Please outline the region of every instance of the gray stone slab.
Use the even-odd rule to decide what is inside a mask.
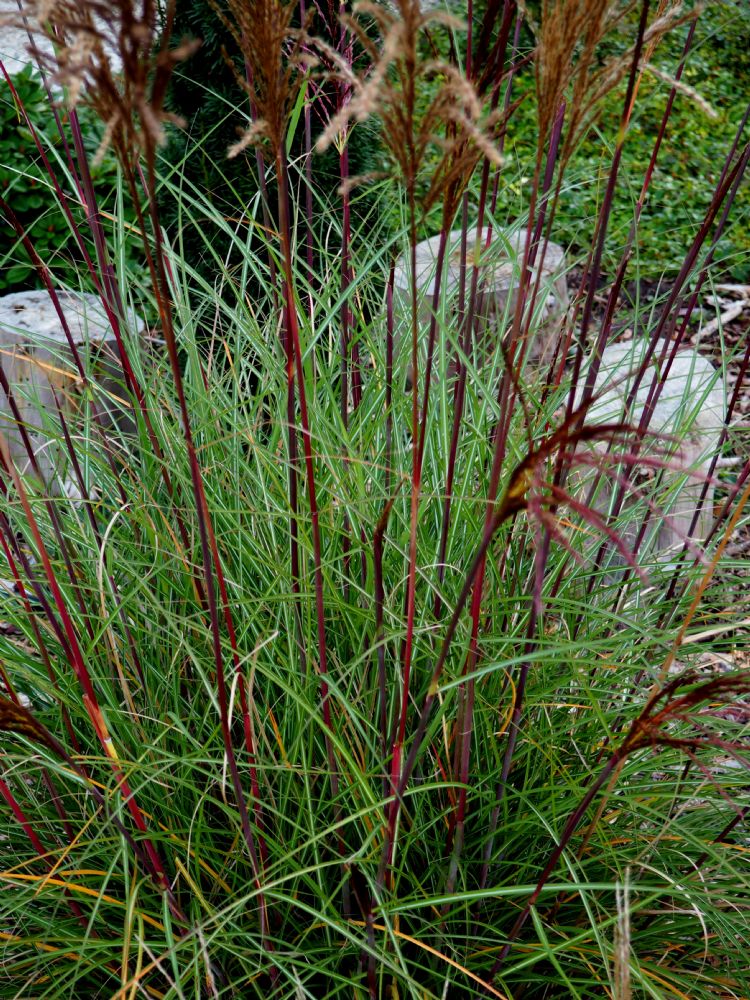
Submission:
[[[686,538],[700,543],[709,533],[713,519],[714,488],[709,482],[703,505],[700,500],[712,460],[716,454],[724,423],[727,399],[723,377],[708,359],[692,348],[678,351],[667,374],[649,423],[649,434],[642,442],[641,455],[661,457],[670,464],[659,474],[645,464],[624,470],[636,489],[642,490],[655,505],[645,546],[662,561],[679,552]],[[656,378],[660,378],[660,347],[649,363],[635,395],[632,410],[626,412],[625,405],[648,349],[648,342],[642,337],[629,342],[613,344],[605,349],[595,385],[596,399],[585,418],[588,425],[624,421],[638,426]],[[630,490],[619,522],[626,545],[634,543],[646,512],[645,504]],[[604,475],[594,501],[595,509],[605,514],[609,513],[617,487]],[[601,455],[606,451],[606,444],[598,443],[593,446]],[[691,524],[698,509],[697,523],[691,534]],[[588,474],[581,477],[584,485],[592,480]],[[626,524],[629,511],[634,517]]]
[[[481,239],[476,241],[476,223],[470,225],[466,251],[467,296],[473,262],[479,260],[479,296],[475,313],[480,317],[475,362],[481,364],[496,352],[499,337],[505,335],[514,315],[526,241],[526,229],[493,229],[488,243],[489,228],[483,228]],[[564,250],[556,243],[548,243],[544,251],[539,292],[536,298],[531,326],[532,340],[528,352],[529,359],[539,364],[551,358],[569,302]],[[421,348],[424,356],[437,278],[436,267],[441,236],[437,235],[418,243],[416,250],[416,276]],[[395,354],[408,348],[402,346],[408,338],[411,310],[411,276],[410,255],[408,251],[397,260],[394,275]],[[461,230],[454,230],[449,235],[441,289],[441,302],[445,307],[449,324],[456,314],[461,272]],[[531,290],[535,286],[539,267],[532,269]]]
[[[30,64],[36,65],[36,61],[31,52],[31,45],[28,33],[23,24],[17,3],[13,0],[0,0],[0,58],[10,76],[17,73]],[[33,15],[33,5],[23,4],[33,35],[35,45],[44,57],[54,57],[54,48],[49,39],[37,29],[38,24]],[[109,52],[114,72],[118,71],[121,65],[118,55],[111,48]]]
[[[73,428],[80,424],[82,382],[67,335],[49,294],[45,291],[29,291],[0,296],[0,361],[23,424],[27,430],[42,478],[54,492],[70,492],[60,428],[59,409]],[[98,386],[97,407],[108,422],[115,419],[123,393],[119,359],[115,338],[100,301],[95,295],[59,290],[58,297],[64,318],[88,379]],[[12,458],[21,473],[32,473],[32,464],[7,395],[0,386],[0,432],[4,435]],[[143,320],[131,313],[128,324],[130,336],[141,336],[146,328]]]

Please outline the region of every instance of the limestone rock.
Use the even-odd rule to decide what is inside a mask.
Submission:
[[[57,404],[74,428],[80,411],[81,381],[65,331],[47,291],[15,292],[0,298],[0,361],[22,420],[28,432],[42,478],[55,491],[68,491]],[[97,407],[109,423],[121,406],[115,400],[123,396],[118,355],[113,333],[98,296],[60,290],[57,297],[87,375],[102,391],[97,393]],[[5,391],[0,387],[0,431],[6,439],[11,456],[21,472],[31,472],[31,463]],[[131,335],[141,336],[146,326],[138,316],[131,315],[128,322]]]
[[[689,537],[691,523],[698,507],[710,465],[717,450],[726,412],[726,389],[722,377],[709,360],[693,349],[678,351],[668,373],[649,424],[649,433],[643,442],[640,454],[656,455],[669,461],[671,467],[655,473],[644,465],[640,473],[637,467],[625,471],[626,476],[658,507],[651,515],[648,532],[638,552],[643,553],[647,548],[662,561],[679,552],[687,536],[697,543],[705,539],[712,525],[714,488],[709,483],[695,528]],[[647,350],[648,341],[640,338],[628,343],[616,343],[605,348],[595,386],[595,400],[586,417],[587,425],[624,421],[638,426],[658,371],[661,345],[657,349],[637,390],[632,410],[625,415],[625,403]],[[647,512],[644,502],[633,495],[626,499],[623,516],[630,510],[632,519],[621,532],[627,546],[634,543]],[[618,486],[604,474],[594,501],[595,508],[602,513],[608,513]],[[603,453],[607,446],[599,442],[595,447]],[[582,476],[584,483],[590,483],[591,475]]]
[[[36,61],[31,52],[31,42],[16,0],[0,0],[0,57],[9,75],[13,75],[21,71],[29,64],[36,65]],[[33,7],[24,3],[24,13],[28,19],[33,35],[34,46],[50,64],[54,66],[54,47],[45,34],[39,30]],[[121,65],[115,44],[105,43],[105,49],[113,72],[119,72]],[[107,35],[107,25],[102,19],[95,16],[94,23]]]
[[[484,228],[478,249],[475,224],[469,224],[466,257],[467,299],[469,292],[472,266],[477,248],[480,255],[477,313],[482,318],[475,362],[493,354],[497,346],[497,337],[508,329],[515,309],[526,240],[526,228],[510,230],[493,229],[490,245],[486,247],[488,228]],[[569,302],[564,251],[558,244],[548,243],[544,251],[539,292],[531,325],[533,337],[527,356],[538,364],[551,358]],[[422,362],[425,356],[436,278],[436,267],[440,238],[439,234],[417,244],[416,252],[416,273]],[[410,256],[408,251],[398,259],[394,274],[394,312],[396,323],[394,354],[408,349],[411,309],[411,279]],[[448,320],[456,314],[461,270],[461,230],[454,230],[449,235],[443,279],[441,285],[441,303],[445,302]],[[532,269],[531,286],[533,290],[538,270]]]

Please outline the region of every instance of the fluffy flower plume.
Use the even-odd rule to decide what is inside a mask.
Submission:
[[[113,0],[109,2],[94,0],[23,0],[20,22],[34,33],[45,34],[55,43],[55,56],[44,56],[34,49],[34,53],[50,72],[54,81],[65,88],[67,104],[72,107],[82,101],[92,106],[106,125],[99,156],[111,142],[120,150],[149,150],[164,142],[164,123],[182,124],[181,120],[164,107],[168,82],[176,65],[190,56],[200,46],[200,41],[184,41],[176,47],[169,47],[175,0],[170,0],[162,14],[153,0]]]

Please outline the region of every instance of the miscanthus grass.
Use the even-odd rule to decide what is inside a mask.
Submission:
[[[62,150],[37,149],[65,211],[77,200],[88,208],[88,233],[67,216],[80,248],[81,285],[99,294],[117,343],[121,385],[105,399],[84,355],[60,355],[78,396],[44,419],[65,460],[55,481],[41,482],[28,434],[28,462],[16,463],[1,436],[0,542],[5,567],[0,654],[2,996],[13,997],[674,997],[742,997],[748,995],[747,736],[750,681],[739,648],[746,611],[726,546],[745,515],[750,467],[743,457],[717,495],[711,535],[659,561],[627,519],[658,520],[680,488],[669,443],[655,453],[645,419],[587,423],[595,376],[583,363],[611,340],[615,314],[628,308],[663,367],[689,332],[685,318],[705,282],[749,155],[743,118],[701,226],[686,237],[684,266],[654,305],[627,307],[620,290],[638,270],[637,227],[685,63],[676,67],[628,242],[614,276],[602,273],[608,221],[642,73],[665,31],[683,31],[687,61],[697,9],[645,3],[493,3],[470,25],[411,0],[331,11],[264,0],[217,11],[242,54],[237,81],[252,120],[229,152],[259,174],[258,195],[230,216],[161,159],[169,75],[193,47],[169,42],[171,7],[79,2],[28,6],[58,41],[58,60],[40,67],[69,97]],[[508,222],[495,216],[505,136],[513,126],[513,76],[529,57],[536,61],[539,139],[535,176],[522,219],[529,237],[503,343],[475,351],[483,279],[468,257],[457,306],[447,305],[438,280],[426,321],[413,282],[407,304],[393,294],[393,261],[402,252],[413,263],[424,214],[437,204],[442,213],[438,274],[455,227],[468,243]],[[606,95],[622,103],[622,119],[582,278],[554,357],[542,371],[528,359],[538,317],[536,279],[572,149]],[[98,211],[74,108],[81,99],[98,110],[138,220],[134,231]],[[383,129],[384,170],[352,179],[345,148],[353,127],[369,118]],[[376,195],[401,191],[403,227],[397,232],[356,205],[363,183]],[[340,193],[314,186],[314,143],[338,148]],[[590,457],[612,488],[608,512],[575,485]],[[54,302],[56,275],[19,224],[16,228]],[[200,267],[180,251],[184,235],[200,236],[207,220],[222,241],[205,239]],[[120,247],[139,239],[144,268],[128,273]],[[745,351],[727,413],[728,440],[749,358]],[[148,344],[127,327],[131,308],[151,318]],[[519,51],[521,21],[528,18],[537,44],[531,58]],[[117,39],[124,71],[112,73],[102,42]],[[628,41],[617,57],[600,48],[613,27]],[[3,374],[10,421],[24,429],[20,407]],[[313,101],[329,108],[328,125],[313,135]],[[167,233],[158,210],[173,198],[177,224]]]

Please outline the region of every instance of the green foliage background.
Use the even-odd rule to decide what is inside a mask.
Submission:
[[[676,270],[709,202],[724,156],[742,116],[750,91],[750,57],[743,4],[720,0],[702,11],[683,81],[702,95],[719,115],[712,120],[688,94],[678,94],[638,233],[639,274],[651,278]],[[184,189],[205,191],[226,220],[240,222],[237,206],[248,205],[259,191],[254,151],[229,161],[225,152],[247,120],[247,101],[226,61],[235,46],[208,0],[178,0],[175,37],[200,37],[204,44],[174,78],[169,104],[187,122],[184,130],[173,129],[163,156],[163,172]],[[0,186],[27,227],[41,255],[56,269],[67,270],[75,255],[71,233],[37,160],[31,139],[6,88],[0,98]],[[554,239],[579,255],[586,251],[605,184],[622,105],[622,88],[610,95],[599,127],[585,138],[568,170],[554,227]],[[624,151],[616,200],[611,219],[608,252],[616,260],[626,237],[670,85],[645,75]],[[504,146],[507,160],[499,185],[498,217],[512,221],[525,213],[536,148],[533,72],[529,67],[514,78],[513,98],[524,97]],[[750,279],[749,248],[750,185],[746,179],[735,203],[731,223],[715,254],[725,273],[738,282]],[[7,223],[1,220],[0,293],[38,285],[26,255]],[[338,201],[339,168],[335,149],[313,161],[317,239],[324,244],[326,207]],[[39,78],[29,68],[15,77],[15,85],[47,147],[55,153],[58,142]],[[380,186],[376,192],[360,189],[353,206],[358,219],[378,217],[388,231],[397,232],[402,222],[399,192]],[[356,175],[380,170],[384,160],[377,130],[367,123],[355,126],[349,140],[349,173]],[[195,227],[181,227],[176,198],[164,191],[161,209],[171,237],[182,241],[182,250],[195,266],[206,266],[205,243],[194,238]],[[674,32],[657,51],[653,61],[658,68],[671,75],[678,66],[687,27]],[[105,213],[112,203],[115,175],[113,159],[107,155],[95,172],[96,191]],[[234,246],[216,229],[217,248],[231,269],[240,263]],[[80,115],[90,149],[96,149],[99,130],[83,109]],[[292,159],[304,154],[301,125],[289,142]],[[429,236],[439,228],[440,209],[437,205],[421,229]],[[330,25],[317,13],[310,30],[330,38]],[[445,32],[433,31],[432,45],[447,48]],[[527,53],[534,39],[525,32],[521,49]]]
[[[76,266],[82,263],[80,253],[66,217],[59,205],[31,133],[19,111],[8,86],[0,85],[0,191],[26,229],[37,252],[64,284],[78,285],[84,270]],[[75,221],[86,235],[85,212],[66,167],[57,129],[41,79],[33,67],[29,66],[12,78],[14,87],[50,160],[55,164],[58,180],[69,199]],[[0,215],[0,294],[37,287],[40,283],[26,250],[19,243],[9,222]],[[118,206],[117,169],[114,156],[108,152],[92,170],[95,191],[106,229],[112,215],[117,211],[126,224],[132,223],[135,214],[127,208],[127,199]],[[90,164],[99,144],[101,128],[86,108],[80,108],[78,114]],[[137,266],[136,251],[126,244],[121,248],[131,266]]]
[[[677,271],[708,206],[726,155],[750,99],[750,8],[747,4],[721,1],[707,4],[699,17],[682,82],[697,91],[718,115],[712,119],[689,94],[678,92],[640,223],[636,243],[640,277],[654,278]],[[624,83],[608,96],[599,125],[584,138],[568,167],[554,225],[553,239],[580,256],[588,249],[609,172],[624,101]],[[644,73],[623,152],[606,253],[616,263],[628,232],[671,85]],[[533,68],[527,67],[513,79],[512,100],[522,99],[505,142],[506,163],[498,189],[498,218],[512,221],[525,215],[533,175],[537,138]],[[749,250],[750,183],[746,177],[736,199],[725,235],[717,248],[715,260],[736,281],[750,280]],[[667,36],[651,58],[655,67],[672,77],[678,69],[688,29],[686,24]],[[620,33],[608,38],[600,57],[628,44],[633,35],[626,22]],[[437,206],[424,228],[427,236],[439,231],[440,212]],[[533,46],[532,33],[523,30],[519,55],[529,55]],[[398,225],[398,208],[392,206],[393,224]],[[474,204],[479,191],[475,184]]]

